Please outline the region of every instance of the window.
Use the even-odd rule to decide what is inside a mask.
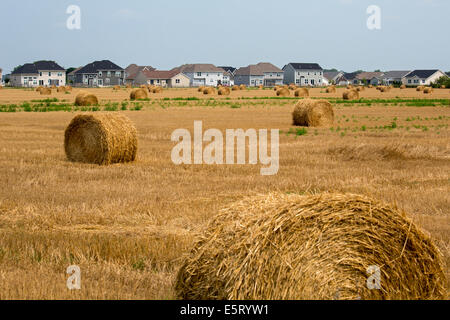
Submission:
[[[422,83],[425,83],[425,80],[422,80]]]
[[[198,72],[197,75],[198,76],[200,77],[201,76],[201,72]]]
[[[37,80],[37,77],[33,77],[34,80]]]
[[[295,84],[300,84],[300,80],[298,79],[297,78],[295,82],[297,83]]]
[[[160,82],[160,80],[155,80],[157,81],[155,82],[159,84]]]
[[[35,79],[33,82],[34,85],[37,85],[37,81]]]
[[[116,77],[121,77],[121,72],[119,71],[118,70],[115,74]]]
[[[210,79],[210,82],[213,83],[215,81],[212,79]]]
[[[176,84],[178,84],[180,83],[180,79],[176,79],[175,83],[176,81]]]
[[[110,78],[111,77],[111,73],[109,70],[107,73],[107,77]]]
[[[58,77],[62,77],[62,73],[60,71],[58,74]]]
[[[305,79],[305,84],[308,84],[309,82],[309,80],[307,79]]]
[[[103,80],[102,79],[98,79],[98,85],[103,85]]]
[[[52,80],[48,79],[48,84],[51,85],[51,81]]]
[[[281,74],[277,74],[277,77],[281,77]]]
[[[42,77],[42,72],[39,72],[39,76]]]
[[[48,76],[51,76],[52,75],[50,71],[48,74]]]
[[[102,71],[99,71],[98,75],[100,76],[98,77],[102,77]]]
[[[108,85],[110,84],[110,78],[105,78],[105,84]]]

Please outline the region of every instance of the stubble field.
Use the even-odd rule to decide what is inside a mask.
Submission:
[[[129,90],[91,89],[101,100],[100,113],[115,108],[129,117],[137,126],[139,142],[138,158],[135,163],[104,167],[67,162],[63,146],[65,128],[79,111],[41,112],[22,112],[21,104],[47,98],[33,91],[3,89],[0,93],[0,105],[17,105],[17,112],[0,112],[0,299],[174,299],[173,282],[184,254],[188,253],[196,235],[221,208],[245,196],[274,191],[304,193],[336,191],[363,194],[394,204],[406,211],[415,222],[430,234],[445,257],[447,280],[450,274],[450,129],[450,106],[441,99],[450,99],[450,90],[437,90],[429,96],[411,89],[394,89],[385,94],[369,88],[360,95],[367,100],[354,103],[339,101],[343,88],[330,95],[319,89],[310,90],[313,97],[334,98],[335,123],[332,128],[309,128],[302,130],[292,125],[291,114],[295,99],[264,99],[275,96],[274,90],[251,90],[234,92],[228,97],[204,96],[193,89],[175,89],[152,95],[136,109],[128,100]],[[173,165],[170,152],[175,144],[169,139],[174,129],[185,128],[192,132],[194,120],[202,120],[204,129],[280,129],[280,169],[276,176],[260,176],[260,165]],[[66,267],[74,264],[80,266],[82,274],[82,289],[69,291],[66,286]],[[72,104],[78,88],[69,94],[55,93],[49,98],[58,98],[57,104]],[[432,105],[410,99],[438,99]]]

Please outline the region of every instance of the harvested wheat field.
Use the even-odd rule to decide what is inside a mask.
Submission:
[[[325,127],[305,127],[292,125],[292,113],[298,100],[294,97],[276,97],[273,89],[232,91],[229,96],[205,95],[195,89],[168,89],[143,101],[129,101],[131,89],[85,89],[99,98],[99,106],[73,107],[79,88],[45,97],[34,91],[3,88],[0,95],[0,134],[0,299],[178,299],[181,294],[176,291],[177,275],[200,237],[224,208],[229,208],[251,196],[275,194],[281,197],[314,197],[326,194],[350,194],[372,199],[379,206],[388,206],[392,212],[404,212],[408,226],[396,223],[394,229],[414,236],[403,242],[404,237],[392,239],[378,231],[379,242],[395,247],[388,260],[396,259],[398,246],[405,249],[398,259],[413,259],[415,250],[420,247],[442,255],[443,283],[434,297],[440,297],[439,292],[448,294],[450,270],[450,128],[449,89],[435,89],[430,95],[411,89],[394,88],[384,94],[373,88],[359,92],[364,100],[342,101],[343,88],[336,88],[336,93],[326,93],[324,88],[310,88],[310,98],[328,99],[333,108],[334,121]],[[261,165],[175,165],[170,158],[175,143],[170,140],[175,129],[186,128],[192,135],[195,120],[203,120],[203,129],[280,129],[279,170],[275,176],[260,175]],[[136,129],[136,161],[105,165],[89,164],[69,161],[64,148],[66,128],[81,113],[101,117],[112,114],[125,116]],[[66,267],[76,264],[82,269],[82,290],[68,291]],[[395,290],[364,298],[432,297],[419,290],[395,294]],[[422,278],[425,269],[400,266],[393,262],[391,270],[399,271],[403,267]],[[383,211],[377,217],[379,224],[387,223],[383,215],[391,211]],[[346,240],[332,250],[346,252]],[[312,298],[332,299],[324,286],[323,295]],[[131,128],[111,137],[123,138]],[[342,293],[342,298],[354,298],[350,291]]]

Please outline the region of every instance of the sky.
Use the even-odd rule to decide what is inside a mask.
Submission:
[[[12,1],[0,1],[0,66],[5,74],[18,65],[39,60],[53,60],[65,68],[82,66],[96,60],[108,59],[124,68],[130,64],[149,65],[161,70],[166,70],[185,63],[212,63],[219,66],[230,66],[239,67],[260,62],[270,62],[281,68],[289,62],[319,63],[323,68],[334,68],[350,72],[358,70],[373,71],[377,69],[383,70],[438,69],[450,71],[450,44],[448,33],[449,0],[326,0],[314,1],[292,0],[159,0],[39,0],[16,0]],[[81,10],[81,30],[69,30],[66,25],[69,15],[65,12],[70,5],[77,5]],[[366,23],[370,15],[366,11],[371,4],[380,7],[380,29],[369,30]]]

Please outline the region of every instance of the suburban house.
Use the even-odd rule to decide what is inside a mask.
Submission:
[[[165,87],[173,88],[190,87],[190,78],[177,70],[164,71],[160,70],[149,70],[145,69],[138,72],[134,79],[134,84],[139,85],[145,84],[158,86]]]
[[[66,83],[66,70],[53,61],[38,61],[34,63],[28,63],[21,66],[15,69],[11,74],[11,86],[18,87],[26,87],[49,86],[64,86]]]
[[[237,69],[233,67],[229,66],[221,66],[217,67],[220,68],[224,70],[225,71],[223,81],[223,83],[221,83],[225,86],[232,86],[236,83],[234,83],[234,79],[235,73]]]
[[[119,66],[108,60],[102,60],[93,62],[83,67],[75,72],[75,78],[74,85],[91,87],[96,86],[104,86],[123,85],[125,78],[125,70]]]
[[[155,71],[156,69],[151,66],[139,66],[135,64],[131,64],[126,68],[125,69],[125,78],[126,83],[133,84],[137,84],[139,83],[135,83],[135,79],[139,72],[142,71],[146,70],[149,71]]]
[[[184,74],[189,77],[190,81],[190,86],[196,87],[203,86],[217,86],[223,84],[225,70],[217,67],[212,64],[186,64],[179,67],[172,69],[172,71],[177,71]]]
[[[408,71],[390,71],[383,74],[379,79],[381,84],[388,85],[399,84],[403,83],[403,78],[411,72],[410,70]]]
[[[266,87],[269,87],[283,84],[283,77],[284,73],[282,70],[270,63],[263,62],[255,65],[250,65],[246,67],[242,67],[237,70],[236,69],[234,83],[237,85],[257,86],[262,85]]]
[[[380,78],[385,74],[382,72],[363,72],[356,74],[355,78],[354,78],[352,83],[356,85],[367,85],[371,84],[372,85],[377,85],[381,83]]]
[[[75,73],[83,67],[79,67],[72,71],[67,74],[67,83],[69,84],[73,84],[75,81]]]
[[[437,80],[441,77],[445,76],[447,75],[443,72],[437,69],[432,69],[434,70],[415,70],[406,75],[403,79],[403,84],[407,85],[408,86],[429,85]]]
[[[450,72],[448,72],[447,71],[446,76],[450,77]]]
[[[323,81],[324,85],[336,84],[338,83],[338,79],[342,77],[344,74],[343,72],[335,71],[330,71],[328,72],[323,72]]]
[[[315,63],[290,63],[283,67],[284,75],[284,83],[289,84],[293,83],[299,86],[320,86],[324,85],[323,80],[323,69],[319,64]]]
[[[4,83],[3,82],[2,68],[0,68],[0,84]]]

